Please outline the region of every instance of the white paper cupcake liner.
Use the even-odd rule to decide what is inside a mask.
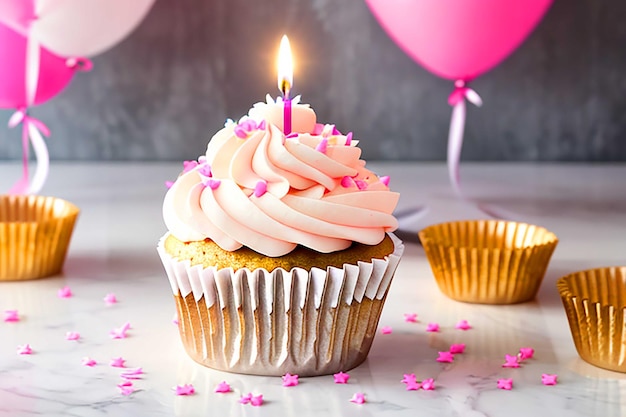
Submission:
[[[178,308],[181,337],[190,356],[199,363],[217,369],[240,373],[267,375],[282,375],[288,372],[305,376],[329,374],[353,368],[365,360],[372,342],[386,295],[404,247],[395,236],[390,235],[394,243],[394,252],[387,257],[340,268],[330,267],[326,270],[313,268],[309,271],[299,268],[289,271],[279,269],[269,272],[264,269],[234,271],[230,268],[220,269],[191,266],[189,261],[178,261],[166,253],[163,245],[166,235],[159,242],[158,251],[167,273]]]

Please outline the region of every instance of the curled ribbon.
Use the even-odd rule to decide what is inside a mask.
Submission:
[[[23,167],[23,173],[22,178],[15,183],[13,187],[9,190],[9,194],[34,194],[39,192],[42,188],[46,180],[49,169],[49,157],[48,150],[42,135],[48,137],[50,134],[50,130],[44,123],[28,114],[26,108],[20,108],[10,118],[8,124],[9,128],[14,128],[22,124]],[[34,151],[37,162],[37,167],[31,183],[29,185],[28,164],[28,159],[29,139]]]
[[[450,181],[455,192],[458,196],[462,197],[460,185],[460,175],[459,170],[461,150],[462,148],[466,114],[466,105],[465,100],[479,107],[482,106],[482,100],[478,94],[466,85],[465,81],[458,79],[455,83],[455,90],[449,95],[448,102],[453,108],[451,118],[448,142],[448,153],[447,155],[448,169]]]

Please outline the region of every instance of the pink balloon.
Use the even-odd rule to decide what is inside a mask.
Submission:
[[[26,89],[25,85],[26,69],[26,49],[27,39],[13,30],[0,23],[0,62],[4,64],[0,66],[0,108],[17,108],[26,106]],[[40,53],[40,64],[37,91],[34,104],[40,104],[50,99],[60,93],[72,79],[76,68],[70,68],[66,63],[66,58],[58,57],[41,46]]]
[[[34,19],[35,14],[34,7],[34,0],[0,0],[0,23],[4,24],[21,34],[25,34],[30,24]]]
[[[553,0],[365,0],[372,12],[389,35],[408,55],[434,74],[447,79],[468,81],[493,68],[517,48],[539,22],[551,4]]]

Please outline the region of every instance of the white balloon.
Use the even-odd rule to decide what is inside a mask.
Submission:
[[[35,5],[37,18],[31,28],[31,32],[47,49],[61,56],[74,57],[90,57],[101,53],[110,48],[127,36],[144,18],[155,0],[36,0]]]

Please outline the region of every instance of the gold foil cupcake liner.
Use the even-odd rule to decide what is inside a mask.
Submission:
[[[234,271],[230,268],[220,269],[191,266],[189,261],[178,261],[167,254],[163,246],[164,236],[159,243],[158,250],[171,284],[178,311],[180,335],[186,350],[195,361],[212,368],[237,373],[280,376],[288,372],[305,376],[324,375],[352,369],[365,361],[374,337],[387,292],[404,248],[401,242],[392,235],[395,246],[394,252],[385,258],[324,270],[314,268],[309,271],[299,268],[289,271],[279,269],[269,272],[264,269]]]
[[[0,281],[36,279],[52,275],[61,271],[79,210],[76,206],[64,200],[52,197],[34,196],[13,196],[5,195],[0,197]]]
[[[552,254],[558,242],[557,237],[547,229],[538,226],[522,223],[492,220],[477,220],[445,223],[430,226],[420,231],[419,236],[439,288],[447,296],[457,301],[488,304],[513,304],[531,300],[536,296]]]
[[[574,343],[581,358],[592,365],[618,372],[626,372],[626,330],[625,326],[626,304],[626,266],[618,266],[581,271],[560,278],[557,282],[557,288],[560,294],[567,316]]]

